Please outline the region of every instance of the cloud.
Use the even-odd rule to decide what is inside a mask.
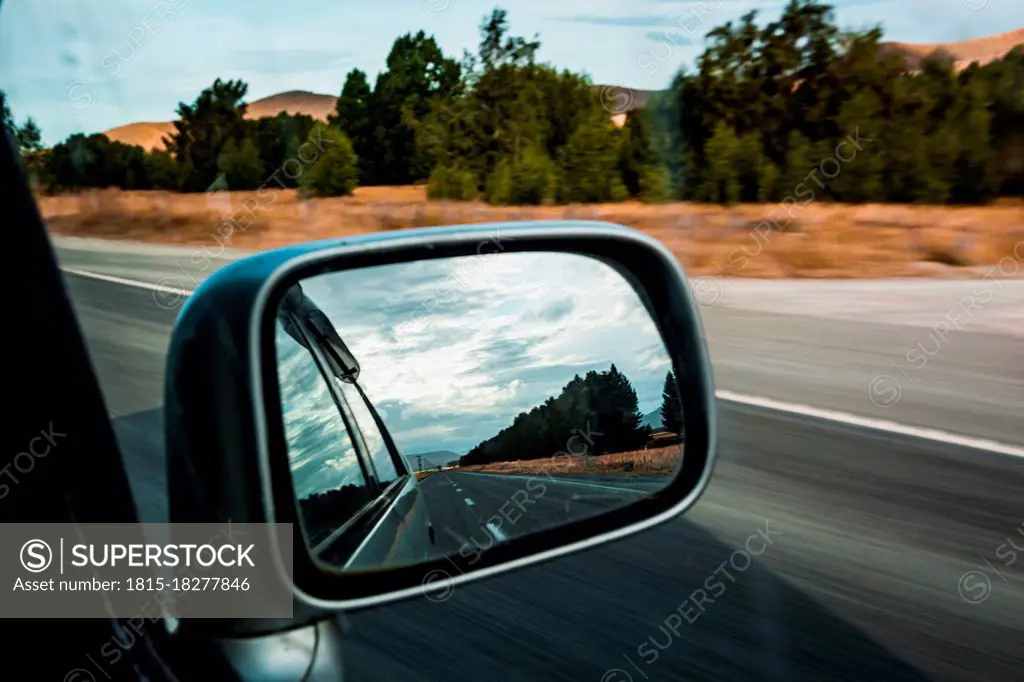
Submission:
[[[573,313],[575,301],[570,298],[564,298],[558,301],[554,301],[537,311],[536,316],[538,319],[551,322],[558,322],[564,320]]]
[[[685,47],[695,45],[698,41],[685,35],[683,30],[677,28],[669,31],[649,31],[645,33],[645,38],[649,41],[659,43],[665,43],[676,46]]]

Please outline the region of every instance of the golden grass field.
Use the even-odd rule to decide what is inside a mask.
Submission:
[[[681,444],[664,447],[593,456],[588,455],[555,457],[531,460],[502,462],[484,465],[459,466],[458,471],[495,473],[514,475],[561,475],[584,474],[647,475],[670,475],[676,472],[681,462],[682,452]]]
[[[771,204],[728,207],[680,202],[656,205],[635,203],[526,207],[493,207],[480,202],[427,201],[423,186],[361,188],[350,198],[301,199],[292,190],[195,194],[110,190],[40,197],[41,211],[55,234],[208,246],[213,254],[223,245],[247,249],[265,249],[309,240],[404,228],[502,221],[566,219],[602,220],[635,227],[663,241],[693,276],[712,275],[767,278],[978,277],[1003,260],[1003,272],[1023,273],[1003,259],[1024,260],[1024,201],[1007,201],[984,207],[954,207],[903,205],[846,205],[817,202],[789,208]],[[224,224],[237,216],[230,239],[220,236],[231,232]],[[246,200],[255,219],[242,220]]]

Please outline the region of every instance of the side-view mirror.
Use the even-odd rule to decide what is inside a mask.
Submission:
[[[289,569],[280,568],[293,590],[297,616],[371,606],[412,596],[444,594],[461,584],[625,537],[670,519],[691,507],[710,480],[715,450],[714,388],[701,322],[679,262],[661,243],[633,229],[594,221],[498,224],[402,231],[320,242],[263,252],[224,267],[205,281],[184,306],[172,336],[165,388],[170,521],[291,523],[295,536]]]

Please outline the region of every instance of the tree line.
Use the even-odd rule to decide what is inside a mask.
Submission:
[[[957,73],[952,56],[937,51],[914,66],[896,51],[881,49],[882,30],[840,31],[830,6],[813,0],[791,0],[778,19],[759,26],[755,11],[708,33],[708,45],[693,71],[678,73],[668,94],[653,105],[664,121],[661,150],[672,171],[674,184],[681,197],[704,202],[779,201],[795,195],[854,203],[866,202],[981,203],[1000,195],[1024,195],[1024,47],[986,65],[972,64]],[[849,144],[850,138],[861,141],[857,148]]]
[[[506,11],[496,8],[482,21],[478,48],[455,59],[422,31],[398,37],[374,82],[359,68],[348,72],[334,111],[325,122],[289,114],[246,120],[245,82],[217,80],[190,104],[181,103],[165,150],[148,151],[97,135],[73,135],[49,150],[42,149],[38,127],[30,119],[18,127],[4,106],[4,117],[38,186],[52,191],[104,186],[196,192],[210,188],[251,189],[264,185],[300,188],[311,195],[345,195],[360,185],[426,184],[430,198],[458,200],[482,199],[493,204],[589,203],[638,199],[646,201],[681,199],[717,203],[783,201],[790,199],[867,202],[982,203],[999,196],[1024,196],[1024,48],[986,65],[973,64],[958,72],[951,58],[936,53],[915,64],[881,46],[882,30],[842,31],[830,6],[816,0],[791,0],[776,20],[759,24],[756,11],[711,30],[694,70],[681,69],[668,89],[630,113],[623,128],[616,127],[599,91],[587,76],[537,61],[540,39],[512,35]]]
[[[245,119],[247,83],[217,80],[191,104],[179,103],[173,134],[164,139],[165,148],[149,150],[110,139],[104,134],[73,134],[50,149],[42,149],[38,127],[31,118],[18,127],[4,101],[4,123],[19,146],[25,166],[35,185],[46,192],[112,187],[130,190],[158,190],[197,192],[212,189],[252,190],[265,185],[280,189],[303,187],[311,194],[348,194],[357,184],[356,160],[345,134],[308,115],[281,112],[277,116]]]
[[[643,424],[636,393],[627,377],[612,364],[603,372],[591,371],[582,377],[577,374],[561,391],[557,397],[550,397],[545,402],[517,415],[510,425],[471,449],[458,460],[460,466],[507,461],[541,459],[561,455],[597,455],[641,449],[650,441],[651,428]],[[661,413],[665,428],[678,434],[682,434],[682,409],[674,378],[670,372],[666,377]]]

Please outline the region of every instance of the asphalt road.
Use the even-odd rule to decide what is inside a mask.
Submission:
[[[1014,538],[1024,548],[1024,463],[1019,458],[783,411],[721,401],[719,463],[709,489],[689,514],[638,536],[456,590],[442,602],[418,599],[349,615],[348,675],[351,680],[714,680],[1018,680],[1024,663],[1024,562],[1006,543]],[[1024,445],[1024,344],[1018,335],[956,331],[889,406],[872,403],[866,390],[876,376],[921,340],[924,327],[768,313],[715,306],[703,311],[718,383],[724,389]],[[68,275],[68,282],[121,444],[143,521],[166,519],[161,408],[164,358],[176,310],[160,308],[148,290]],[[150,282],[167,260],[156,254],[151,262],[95,255],[138,271]],[[61,261],[82,268],[89,256],[61,251]],[[477,504],[486,519],[500,497]]]
[[[420,490],[437,533],[432,551],[442,557],[489,549],[494,544],[622,507],[664,486],[667,480],[661,477],[561,477],[540,473],[533,475],[504,475],[443,471],[429,476],[421,481]]]

